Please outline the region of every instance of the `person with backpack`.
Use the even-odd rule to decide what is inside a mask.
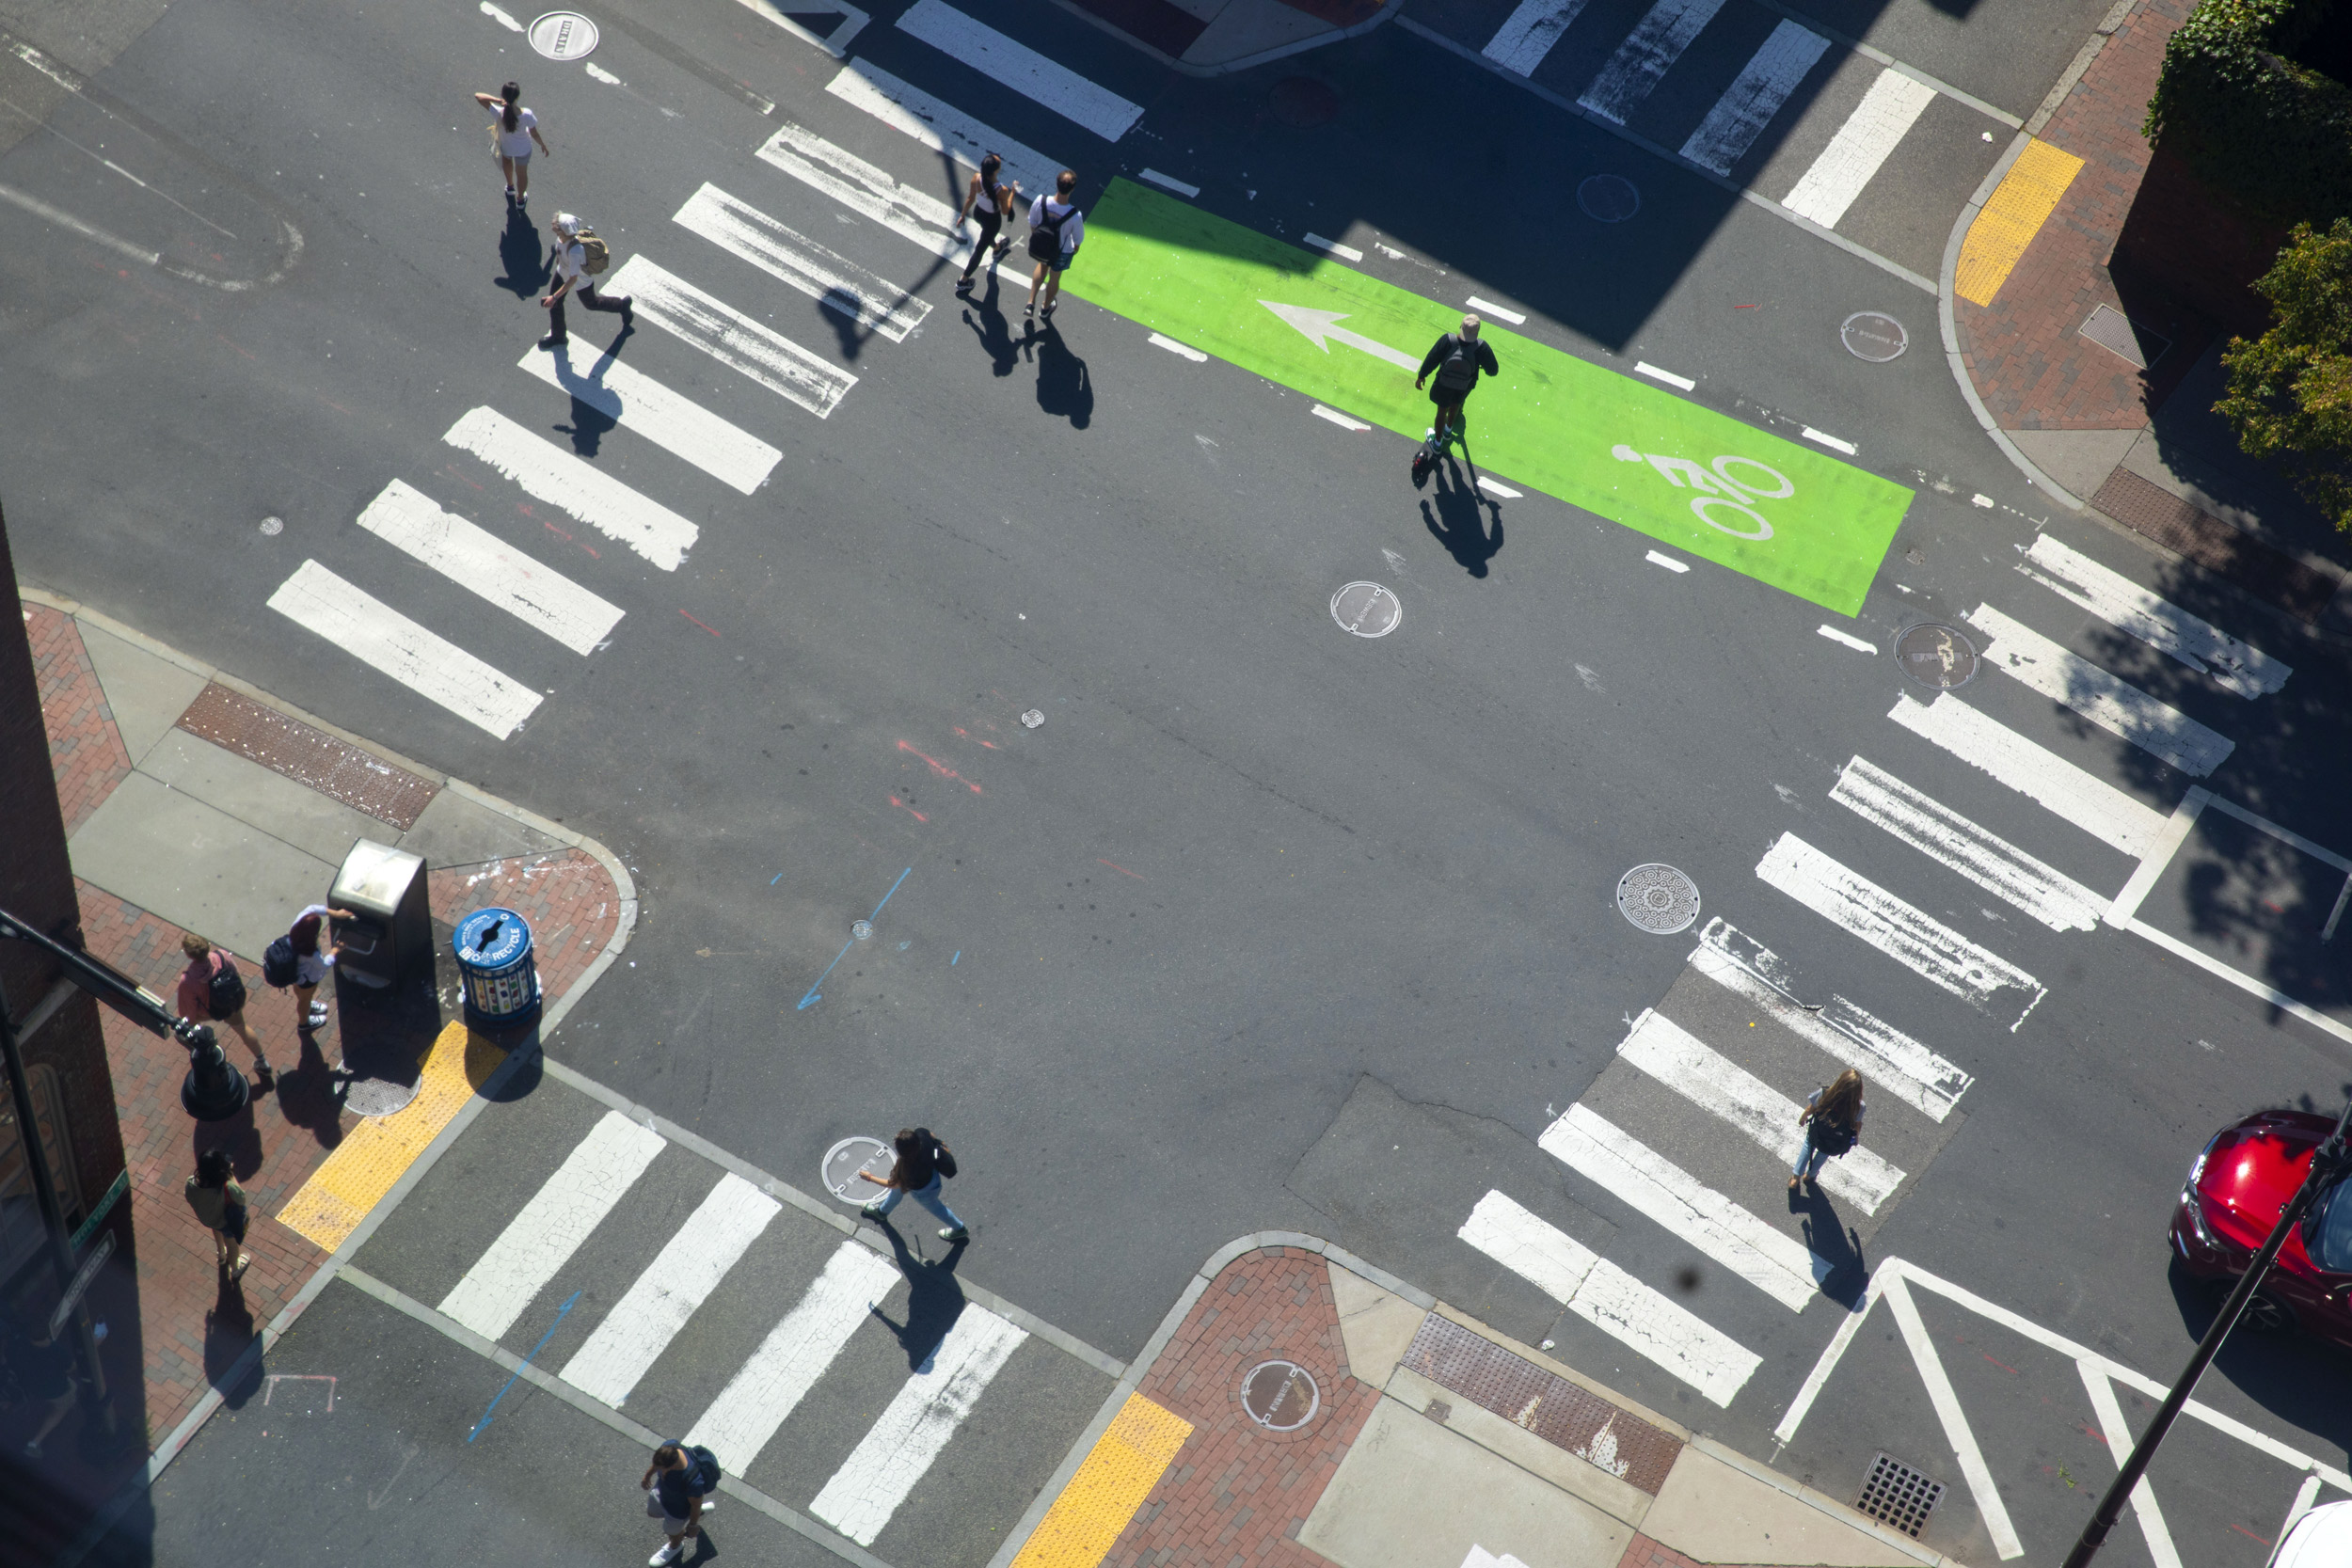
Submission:
[[[646,1513],[660,1521],[668,1542],[648,1560],[649,1568],[665,1568],[683,1560],[685,1537],[701,1535],[699,1519],[715,1505],[708,1499],[723,1479],[719,1462],[709,1448],[667,1439],[656,1448],[640,1487],[647,1492]]]
[[[1424,484],[1437,457],[1448,442],[1461,432],[1464,404],[1481,373],[1499,374],[1499,365],[1493,348],[1480,339],[1481,320],[1475,313],[1464,315],[1459,331],[1441,334],[1422,361],[1414,386],[1420,390],[1435,372],[1436,382],[1428,390],[1437,408],[1436,420],[1413,460],[1412,472],[1416,489]]]
[[[493,147],[506,179],[506,194],[510,201],[519,204],[527,201],[528,172],[534,143],[539,150],[552,153],[540,132],[534,112],[519,103],[519,84],[510,81],[502,86],[500,96],[478,92],[472,95],[482,107],[499,112],[499,118],[489,129]]]
[[[1805,1132],[1787,1187],[1794,1192],[1802,1181],[1818,1185],[1818,1173],[1828,1158],[1847,1153],[1858,1144],[1866,1110],[1861,1075],[1850,1068],[1809,1097],[1797,1120]]]
[[[946,1205],[942,1195],[943,1180],[959,1174],[953,1153],[926,1128],[902,1129],[894,1139],[896,1162],[887,1179],[861,1169],[858,1174],[866,1180],[889,1189],[883,1196],[863,1207],[862,1214],[882,1221],[908,1196],[946,1224],[938,1233],[941,1239],[954,1243],[970,1241],[970,1229]]]
[[[971,257],[957,284],[956,292],[962,294],[971,289],[976,271],[993,245],[993,259],[1000,261],[1009,252],[1012,242],[1009,236],[998,237],[1000,229],[1010,219],[1020,187],[1017,182],[1008,184],[1001,182],[1003,159],[993,150],[984,155],[978,171],[973,178],[957,219],[958,228],[977,214],[980,229]]]
[[[184,933],[181,943],[189,962],[180,976],[175,1006],[180,1016],[197,1022],[215,1022],[225,1025],[242,1040],[254,1056],[256,1087],[264,1093],[274,1086],[277,1077],[257,1037],[243,1017],[248,991],[231,957],[195,933]]]
[[[312,1033],[329,1021],[326,1007],[316,1000],[316,990],[340,955],[341,944],[333,941],[330,932],[322,951],[322,924],[325,919],[350,920],[357,918],[351,911],[314,904],[300,913],[286,934],[273,941],[263,954],[263,981],[276,989],[294,988],[300,1011],[299,1033]]]
[[[1083,217],[1070,198],[1078,177],[1067,168],[1057,175],[1056,192],[1051,196],[1041,195],[1033,203],[1029,213],[1028,254],[1036,261],[1029,299],[1025,315],[1038,316],[1038,292],[1050,273],[1052,281],[1046,291],[1042,317],[1052,318],[1064,275],[1083,239]]]
[[[622,314],[624,333],[633,329],[633,295],[606,300],[597,293],[594,278],[610,269],[611,252],[608,244],[570,213],[559,213],[549,226],[555,237],[554,259],[557,285],[538,302],[550,311],[548,334],[539,341],[542,348],[560,348],[568,342],[564,308],[565,296],[575,296],[586,309]]]
[[[246,1194],[234,1179],[229,1155],[216,1148],[203,1151],[198,1157],[195,1173],[184,1183],[184,1196],[191,1209],[212,1233],[215,1244],[216,1265],[225,1282],[238,1281],[250,1264],[250,1257],[241,1249],[247,1231],[248,1207]]]

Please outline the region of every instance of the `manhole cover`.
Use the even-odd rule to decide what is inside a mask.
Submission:
[[[1943,1496],[1946,1487],[1917,1469],[1883,1452],[1878,1452],[1855,1505],[1858,1511],[1915,1538],[1919,1537],[1930,1513]]]
[[[276,536],[281,533],[284,528],[283,518],[274,515],[263,517],[259,526],[260,531],[265,536]]]
[[[1616,175],[1596,175],[1583,180],[1577,188],[1578,204],[1588,216],[1604,223],[1619,223],[1638,214],[1641,203],[1638,190],[1631,182]]]
[[[873,928],[870,922],[863,918],[852,923],[851,933],[854,940],[862,942],[870,938]]]
[[[403,1109],[416,1098],[420,1085],[418,1082],[405,1083],[370,1076],[357,1076],[347,1081],[342,1098],[343,1109],[364,1117],[381,1117]]]
[[[1319,126],[1332,120],[1338,113],[1339,98],[1336,89],[1321,80],[1304,76],[1292,76],[1278,82],[1269,92],[1269,110],[1281,123],[1297,128]]]
[[[1902,632],[1895,643],[1899,666],[1908,673],[1926,684],[1947,689],[1963,686],[1977,673],[1979,655],[1966,638],[1953,627],[1939,624],[1920,624]]]
[[[1616,890],[1616,903],[1625,917],[1638,927],[1656,934],[1676,934],[1693,925],[1701,909],[1701,897],[1694,882],[1679,869],[1662,863],[1651,863],[1635,866],[1624,875]]]
[[[1308,1423],[1319,1410],[1319,1387],[1307,1370],[1289,1360],[1273,1360],[1259,1364],[1245,1376],[1239,1395],[1246,1412],[1260,1425],[1274,1431],[1293,1431]]]
[[[1392,591],[1371,580],[1347,583],[1333,595],[1330,607],[1333,619],[1343,628],[1361,638],[1378,638],[1392,632],[1401,622],[1401,602]]]
[[[1840,335],[1845,347],[1854,356],[1872,363],[1885,363],[1900,356],[1908,347],[1908,332],[1900,322],[1889,315],[1876,311],[1861,311],[1849,316],[1841,325]]]
[[[528,29],[528,38],[534,51],[557,62],[582,59],[594,51],[599,40],[599,32],[596,24],[579,13],[568,11],[550,11],[534,20]]]
[[[844,1203],[861,1206],[882,1196],[882,1189],[860,1179],[861,1170],[881,1178],[886,1178],[895,1164],[895,1154],[891,1147],[878,1138],[858,1134],[839,1141],[825,1154],[820,1165],[820,1183]]]

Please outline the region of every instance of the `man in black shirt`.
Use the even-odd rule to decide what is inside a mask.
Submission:
[[[1437,408],[1436,421],[1414,459],[1414,478],[1417,485],[1425,481],[1429,467],[1447,442],[1461,432],[1463,404],[1481,373],[1499,374],[1499,366],[1493,349],[1480,339],[1481,319],[1474,313],[1464,316],[1459,331],[1441,335],[1422,360],[1415,384],[1418,390],[1435,374],[1436,382],[1428,390]]]

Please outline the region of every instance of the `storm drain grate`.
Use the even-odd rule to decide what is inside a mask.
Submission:
[[[1931,1512],[1945,1492],[1945,1486],[1917,1469],[1882,1451],[1877,1454],[1855,1505],[1860,1512],[1915,1538],[1919,1536]]]

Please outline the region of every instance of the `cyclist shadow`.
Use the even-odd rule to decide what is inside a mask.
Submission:
[[[1502,548],[1505,537],[1499,502],[1477,492],[1475,467],[1465,451],[1459,460],[1450,451],[1440,459],[1434,471],[1435,493],[1420,501],[1423,522],[1432,534],[1470,577],[1483,578],[1488,576],[1488,562]]]

